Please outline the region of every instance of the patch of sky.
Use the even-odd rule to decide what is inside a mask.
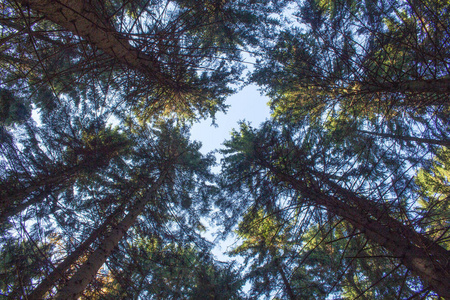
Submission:
[[[226,113],[217,113],[214,125],[209,118],[193,125],[191,131],[191,139],[202,142],[202,148],[199,150],[204,154],[223,148],[223,142],[231,137],[231,133],[233,129],[238,129],[240,121],[244,121],[249,123],[254,127],[259,127],[259,125],[270,117],[270,109],[268,105],[268,97],[262,96],[255,85],[248,85],[227,100],[226,103],[229,107]],[[214,244],[213,255],[220,261],[234,261],[239,264],[243,263],[243,257],[229,257],[226,253],[237,247],[239,243],[235,234],[230,234],[226,240],[219,240],[217,237],[219,229],[215,224],[214,220],[208,219],[203,219],[202,223],[207,225],[207,230],[201,235]],[[220,166],[214,166],[213,172],[218,173],[220,170]],[[248,291],[251,285],[248,284],[244,287],[244,291]],[[216,159],[220,161],[221,156],[216,152]]]
[[[202,121],[193,125],[191,131],[191,139],[200,141],[202,144],[201,152],[205,154],[221,148],[224,141],[229,138],[232,130],[239,127],[239,122],[244,121],[248,122],[257,128],[263,122],[267,120],[270,116],[270,109],[267,104],[268,98],[261,95],[254,84],[245,87],[239,92],[229,98],[226,103],[229,107],[226,113],[218,113],[214,125],[210,119]]]

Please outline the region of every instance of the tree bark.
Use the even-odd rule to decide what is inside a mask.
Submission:
[[[123,212],[124,208],[124,203],[118,207],[116,209],[99,227],[92,231],[88,238],[86,239],[73,251],[43,280],[39,284],[27,298],[27,299],[34,300],[43,299],[44,295],[54,286],[56,285],[57,281],[64,277],[69,269],[88,249],[92,244],[99,236],[104,235],[108,227],[112,227],[114,220],[119,214]]]
[[[10,190],[7,182],[2,184],[0,188],[3,188],[3,194],[0,198],[0,225],[9,218],[21,212],[31,205],[36,204],[52,193],[59,192],[73,185],[82,172],[94,172],[100,168],[113,157],[117,155],[114,150],[107,147],[101,147],[98,151],[103,153],[102,160],[92,159],[87,155],[82,161],[67,165],[63,162],[56,163],[48,169],[43,171],[39,174],[27,179],[23,184],[17,184]],[[123,145],[117,145],[118,148]]]
[[[0,198],[0,224],[4,222],[9,218],[21,212],[31,205],[38,203],[52,193],[60,191],[68,187],[76,176],[78,172],[77,168],[66,169],[61,170],[50,176],[41,173],[39,176],[31,179],[22,187],[18,187],[8,191],[8,187],[5,187],[6,192],[4,196]],[[32,198],[25,202],[24,200],[34,193],[36,195]]]
[[[42,14],[48,19],[77,35],[85,39],[91,44],[130,68],[141,71],[154,78],[159,82],[166,86],[175,87],[175,83],[171,77],[163,73],[157,58],[143,53],[137,49],[133,48],[126,37],[122,36],[113,26],[107,18],[97,13],[90,1],[82,0],[20,0],[19,2],[24,5],[29,7],[36,12]]]
[[[0,198],[0,224],[6,221],[6,219],[19,213],[31,205],[38,203],[47,196],[54,192],[57,192],[62,190],[73,184],[79,174],[88,167],[92,169],[96,167],[92,161],[85,161],[81,163],[70,167],[65,166],[63,163],[59,163],[53,166],[50,175],[42,173],[26,182],[23,186],[15,188],[11,191],[8,192],[8,187],[5,188],[6,192],[4,196]],[[25,202],[23,201],[33,193],[38,193],[35,197]]]
[[[433,79],[409,80],[394,82],[375,83],[371,84],[369,83],[364,85],[359,89],[359,93],[376,93],[380,92],[385,93],[395,93],[402,92],[400,93],[422,94],[426,93],[433,94],[450,94],[450,78],[445,77],[443,78]]]
[[[450,147],[450,141],[442,140],[430,139],[422,138],[407,136],[403,136],[384,133],[373,132],[364,130],[358,130],[356,131],[362,133],[366,134],[373,135],[386,138],[390,138],[399,140],[410,141],[414,141],[414,142],[430,144],[439,145],[443,146]]]
[[[450,299],[450,274],[449,270],[450,252],[409,227],[389,216],[388,211],[379,209],[368,200],[360,197],[325,178],[319,179],[331,188],[335,195],[326,194],[318,183],[309,175],[307,184],[304,180],[300,180],[265,162],[260,160],[261,165],[268,168],[280,180],[289,184],[296,190],[307,197],[313,205],[322,207],[334,214],[343,218],[363,233],[370,239],[390,251],[395,256],[409,269],[430,285],[431,289],[446,299]]]
[[[157,190],[163,181],[169,170],[165,170],[158,179],[146,193],[145,195],[136,202],[121,222],[114,226],[110,233],[105,237],[97,249],[91,254],[87,260],[69,280],[66,284],[57,294],[55,299],[63,300],[70,299],[76,299],[80,296],[87,286],[94,278],[99,269],[100,269],[129,228],[133,225],[137,218],[143,211],[147,203],[153,198],[154,198]]]

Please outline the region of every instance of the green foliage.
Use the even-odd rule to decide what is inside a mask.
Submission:
[[[276,215],[268,214],[261,209],[257,211],[250,209],[239,224],[239,228],[236,232],[241,240],[242,244],[231,251],[229,254],[243,256],[247,265],[251,262],[251,267],[245,279],[252,281],[252,296],[259,296],[265,294],[267,297],[281,285],[281,289],[290,288],[289,283],[283,278],[284,274],[284,254],[288,252],[292,246],[289,240],[289,228],[282,225]]]
[[[40,277],[44,268],[46,267],[46,262],[42,260],[41,255],[51,256],[53,246],[50,242],[44,245],[36,245],[32,242],[26,241],[2,240],[2,251],[0,254],[0,291],[2,296],[6,295],[10,298],[23,299],[31,290],[33,280]]]
[[[450,217],[449,213],[450,209],[449,205],[450,189],[450,153],[449,149],[444,147],[438,153],[433,162],[432,166],[428,169],[420,169],[415,177],[415,181],[418,186],[421,197],[418,203],[418,209],[422,217],[421,224],[434,241],[442,245],[448,250],[450,246],[449,241],[449,235],[448,230]]]
[[[260,129],[253,129],[244,124],[239,132],[234,132],[230,140],[225,143],[221,185],[227,194],[228,201],[220,204],[227,217],[239,216],[248,209],[243,219],[239,221],[238,234],[244,241],[232,253],[243,255],[250,267],[246,278],[253,283],[251,292],[255,295],[273,296],[274,291],[283,290],[284,296],[288,297],[287,287],[298,297],[308,299],[325,299],[331,296],[349,298],[387,298],[393,294],[406,296],[420,293],[421,283],[374,241],[366,241],[358,230],[352,228],[345,218],[339,222],[333,217],[333,204],[327,204],[328,199],[340,199],[348,205],[347,210],[358,210],[358,204],[351,199],[357,195],[382,208],[388,216],[400,220],[408,218],[414,213],[407,210],[408,205],[414,205],[415,194],[410,184],[413,178],[397,172],[402,168],[384,157],[388,155],[380,144],[381,150],[368,148],[369,153],[361,150],[368,146],[361,143],[361,149],[356,148],[356,144],[351,148],[339,138],[331,136],[322,128],[289,125],[272,121],[262,125]],[[344,122],[331,119],[328,125],[334,131],[342,126],[350,126]],[[385,191],[378,200],[375,196],[377,188]],[[385,184],[397,176],[402,176],[392,185]],[[280,268],[276,265],[281,265],[286,279],[283,284]],[[390,202],[389,209],[382,205],[383,201]],[[224,219],[224,225],[228,226],[229,219]],[[398,188],[403,188],[403,194],[398,193]],[[397,168],[395,172],[390,173],[391,168]],[[352,184],[353,188],[346,187],[347,183]],[[441,212],[438,216],[447,219]]]
[[[239,223],[239,227],[237,231],[239,237],[243,239],[243,243],[232,251],[233,254],[243,253],[247,251],[255,254],[267,251],[269,255],[276,256],[279,248],[287,246],[287,243],[278,234],[280,224],[277,224],[276,219],[270,216],[265,216],[263,211],[260,210],[253,214],[251,210],[245,215],[243,220]]]
[[[117,264],[129,263],[120,270],[112,266],[115,283],[119,288],[110,293],[121,293],[126,297],[142,297],[162,299],[241,299],[241,292],[242,282],[232,265],[214,262],[209,255],[192,245],[182,246],[178,244],[168,243],[156,238],[141,237],[136,240],[136,246],[128,250],[130,257],[122,257]]]
[[[332,0],[278,1],[266,0],[84,1],[80,11],[73,0],[64,2],[35,0],[5,1],[0,5],[0,248],[0,286],[2,297],[24,298],[66,258],[77,254],[45,293],[52,298],[104,240],[104,236],[112,236],[126,216],[145,203],[135,221],[81,297],[92,299],[220,299],[265,298],[278,299],[350,299],[433,298],[439,287],[420,272],[417,278],[406,258],[418,251],[432,269],[448,262],[447,254],[439,245],[449,249],[449,82],[449,1],[415,1]],[[243,82],[256,83],[269,98],[273,118],[257,129],[242,121],[219,153],[223,155],[220,176],[210,173],[215,161],[214,154],[200,154],[201,143],[190,140],[188,123],[226,110],[225,99]],[[210,245],[202,236],[209,214],[224,227],[222,237],[234,230],[241,242],[230,254],[245,258],[245,267],[213,260]],[[241,76],[248,53],[256,59],[255,67],[246,79]],[[417,250],[395,256],[392,244]],[[247,296],[241,291],[246,280],[252,284]],[[381,238],[376,228],[388,231]],[[77,252],[84,240],[90,243]],[[75,10],[77,18],[67,21]]]
[[[31,115],[29,107],[25,104],[23,100],[13,95],[11,91],[4,89],[0,89],[0,125],[7,126],[11,125],[15,123],[21,123],[27,120]]]

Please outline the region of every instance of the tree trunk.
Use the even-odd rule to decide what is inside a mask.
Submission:
[[[394,82],[376,82],[372,84],[368,83],[362,86],[359,90],[360,93],[398,93],[425,94],[450,94],[450,78],[441,78],[437,79],[430,79],[414,80]]]
[[[439,145],[443,146],[450,147],[450,141],[442,140],[430,139],[422,138],[407,136],[403,136],[384,133],[373,132],[362,130],[358,130],[356,131],[362,133],[366,134],[373,135],[386,138],[390,138],[399,140],[410,141],[414,141],[414,142],[430,144]]]
[[[37,12],[44,15],[48,19],[77,35],[84,38],[91,44],[130,68],[141,71],[150,76],[166,86],[174,87],[175,83],[171,77],[163,73],[160,67],[158,60],[154,57],[143,53],[137,49],[132,47],[125,36],[121,36],[106,17],[98,14],[90,1],[82,0],[20,0],[19,2]]]
[[[48,196],[52,193],[60,191],[66,188],[70,185],[77,173],[77,168],[71,168],[70,170],[64,169],[50,176],[43,174],[39,175],[39,178],[35,178],[31,179],[21,187],[14,188],[13,190],[8,190],[8,187],[5,187],[6,191],[5,195],[0,198],[0,224],[4,222],[9,218],[21,212],[31,205],[38,203]],[[25,201],[31,194],[35,194],[35,196],[27,201]]]
[[[436,260],[442,260],[443,265],[449,264],[450,252],[441,247],[431,240],[395,219],[389,215],[389,208],[383,203],[374,203],[374,202],[359,196],[352,191],[343,188],[338,184],[331,180],[322,173],[311,170],[309,171],[318,177],[320,181],[329,186],[335,194],[340,195],[343,199],[351,201],[357,207],[367,214],[369,214],[378,221],[386,225],[398,234],[404,236],[414,244],[433,252]]]
[[[309,176],[307,183],[283,172],[279,169],[261,160],[260,164],[266,167],[280,180],[291,185],[294,189],[307,196],[313,205],[322,207],[334,214],[343,218],[367,236],[371,240],[381,245],[392,253],[409,269],[430,285],[431,289],[446,299],[450,299],[450,274],[449,270],[450,252],[435,243],[404,224],[390,217],[387,210],[381,210],[373,203],[366,199],[360,197],[325,178],[320,179],[332,189],[336,196],[326,194],[317,182]]]
[[[27,298],[33,300],[43,299],[44,295],[54,286],[56,285],[57,281],[64,277],[69,269],[87,250],[92,244],[99,236],[104,235],[108,227],[112,227],[114,220],[119,214],[123,212],[124,208],[124,204],[121,204],[110,216],[97,228],[72,252],[40,283]]]
[[[39,203],[43,199],[52,193],[60,191],[73,184],[80,172],[88,167],[92,169],[96,167],[92,161],[86,161],[70,167],[65,166],[63,163],[59,163],[53,166],[50,175],[46,174],[40,174],[29,180],[21,186],[9,191],[7,186],[6,189],[6,193],[0,199],[0,224],[10,217],[19,213],[31,205]],[[37,195],[28,201],[24,202],[25,199],[34,193],[38,193]]]
[[[39,203],[46,197],[55,192],[61,191],[72,185],[83,171],[89,170],[89,172],[94,172],[100,168],[105,162],[109,162],[110,159],[118,154],[113,154],[115,149],[109,149],[105,147],[100,149],[103,155],[102,160],[95,160],[86,158],[75,164],[69,166],[62,162],[54,164],[51,168],[27,180],[22,184],[15,184],[14,189],[8,189],[8,182],[4,183],[0,188],[4,188],[3,196],[0,197],[0,225],[10,217],[18,214],[31,205]],[[25,201],[32,194],[32,198]],[[121,145],[116,146],[121,148]]]
[[[87,286],[94,278],[99,269],[100,269],[129,228],[133,225],[137,218],[143,211],[147,203],[153,198],[154,198],[157,190],[162,183],[167,174],[167,170],[165,170],[158,179],[146,193],[145,195],[136,202],[121,222],[114,226],[110,233],[105,237],[97,249],[91,254],[87,260],[69,280],[63,288],[57,293],[56,298],[60,300],[72,299],[76,299],[80,296]]]

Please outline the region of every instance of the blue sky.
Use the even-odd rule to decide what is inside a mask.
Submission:
[[[205,154],[211,151],[223,148],[222,143],[230,138],[230,134],[233,128],[238,128],[238,122],[244,120],[251,123],[252,126],[256,127],[270,117],[270,110],[267,104],[268,98],[260,95],[260,93],[255,85],[249,85],[229,98],[226,102],[229,107],[226,114],[222,113],[218,113],[216,117],[216,126],[211,125],[211,118],[193,125],[191,131],[191,139],[202,142],[201,152]],[[229,247],[235,247],[237,242],[234,236],[230,236],[226,241],[214,241],[215,237],[215,231],[220,229],[212,224],[203,224],[209,229],[202,235],[215,244],[213,252],[217,259],[223,261],[236,260],[242,262],[238,257],[231,258],[223,253],[232,249]],[[219,172],[221,166],[216,166],[212,171]],[[216,155],[218,164],[220,162],[220,156]],[[213,220],[203,220],[210,223]],[[245,288],[248,290],[249,286]]]
[[[230,134],[233,128],[238,128],[238,122],[243,120],[251,122],[252,126],[256,127],[270,117],[270,110],[267,104],[269,98],[262,96],[255,85],[249,85],[229,98],[226,102],[229,107],[226,114],[222,113],[218,113],[216,117],[216,126],[211,125],[211,119],[208,119],[193,125],[191,131],[191,139],[202,142],[201,152],[205,154],[216,149],[222,148],[222,143],[230,138]]]

